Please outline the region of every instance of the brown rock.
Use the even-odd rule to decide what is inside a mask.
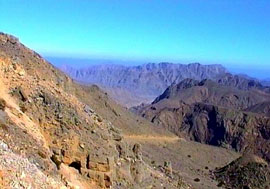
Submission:
[[[134,143],[133,149],[132,149],[134,154],[137,159],[141,160],[142,159],[141,146],[140,144],[136,143],[135,145]]]
[[[4,111],[6,106],[6,101],[4,99],[0,98],[0,110]]]
[[[164,162],[164,164],[165,174],[170,177],[172,177],[172,173],[173,173],[172,169],[172,165],[171,162],[168,161]]]

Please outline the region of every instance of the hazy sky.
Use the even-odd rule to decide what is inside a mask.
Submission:
[[[264,0],[160,0],[52,0],[0,0],[0,31],[9,33],[18,36],[23,43],[42,54],[48,56],[113,59],[120,59],[146,61],[164,61],[185,62],[220,63],[235,69],[241,68],[250,70],[254,68],[257,72],[265,75],[270,72],[270,0]]]

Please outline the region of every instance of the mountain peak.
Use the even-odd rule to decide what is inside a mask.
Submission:
[[[12,35],[6,34],[2,32],[0,32],[0,41],[3,43],[9,42],[8,41],[12,43],[12,44],[19,43],[19,39],[16,37]]]

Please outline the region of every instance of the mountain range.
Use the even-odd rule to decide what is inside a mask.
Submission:
[[[270,180],[269,176],[270,148],[269,88],[250,78],[231,74],[221,65],[202,65],[197,63],[187,65],[164,63],[129,67],[112,65],[96,66],[87,69],[65,68],[61,71],[45,60],[39,54],[23,45],[18,38],[0,32],[0,176],[0,188],[57,188],[104,189],[108,188],[123,189],[129,188],[134,189],[146,188],[161,189],[179,189],[256,188],[261,189],[269,187]],[[134,105],[140,105],[128,109]]]
[[[114,100],[127,107],[138,105],[141,103],[148,103],[155,99],[159,95],[169,86],[174,83],[177,83],[187,78],[191,78],[199,80],[206,79],[214,79],[218,78],[222,75],[227,73],[227,71],[222,65],[202,65],[198,63],[190,64],[186,65],[182,64],[162,63],[156,64],[154,63],[144,64],[145,65],[135,66],[111,65],[99,65],[76,69],[66,65],[59,68],[75,80],[81,83],[88,84],[95,84],[101,87],[111,95]]]
[[[265,88],[266,82],[260,82],[259,80],[243,75],[234,75],[230,73],[221,65],[203,65],[198,63],[186,64],[160,63],[156,64],[152,63],[146,64],[137,66],[109,65],[108,64],[91,66],[84,68],[74,68],[67,65],[63,65],[59,68],[71,77],[76,81],[87,85],[95,84],[99,86],[109,94],[115,101],[124,106],[130,108],[130,107],[139,105],[142,103],[151,103],[155,98],[163,93],[166,88],[173,84],[177,84],[183,80],[188,78],[200,81],[204,79],[210,79],[224,85],[229,85],[237,88],[247,90],[251,88]],[[269,88],[264,89],[269,91]]]

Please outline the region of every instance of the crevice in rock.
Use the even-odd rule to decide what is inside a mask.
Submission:
[[[89,169],[90,169],[90,155],[88,153],[86,160],[86,168]]]
[[[58,170],[60,169],[61,162],[55,154],[51,156],[51,159],[55,164],[56,165]]]
[[[81,166],[82,168],[81,163],[80,161],[76,161],[72,162],[70,165],[69,163],[69,167],[72,167],[79,171],[80,174],[81,172]]]

